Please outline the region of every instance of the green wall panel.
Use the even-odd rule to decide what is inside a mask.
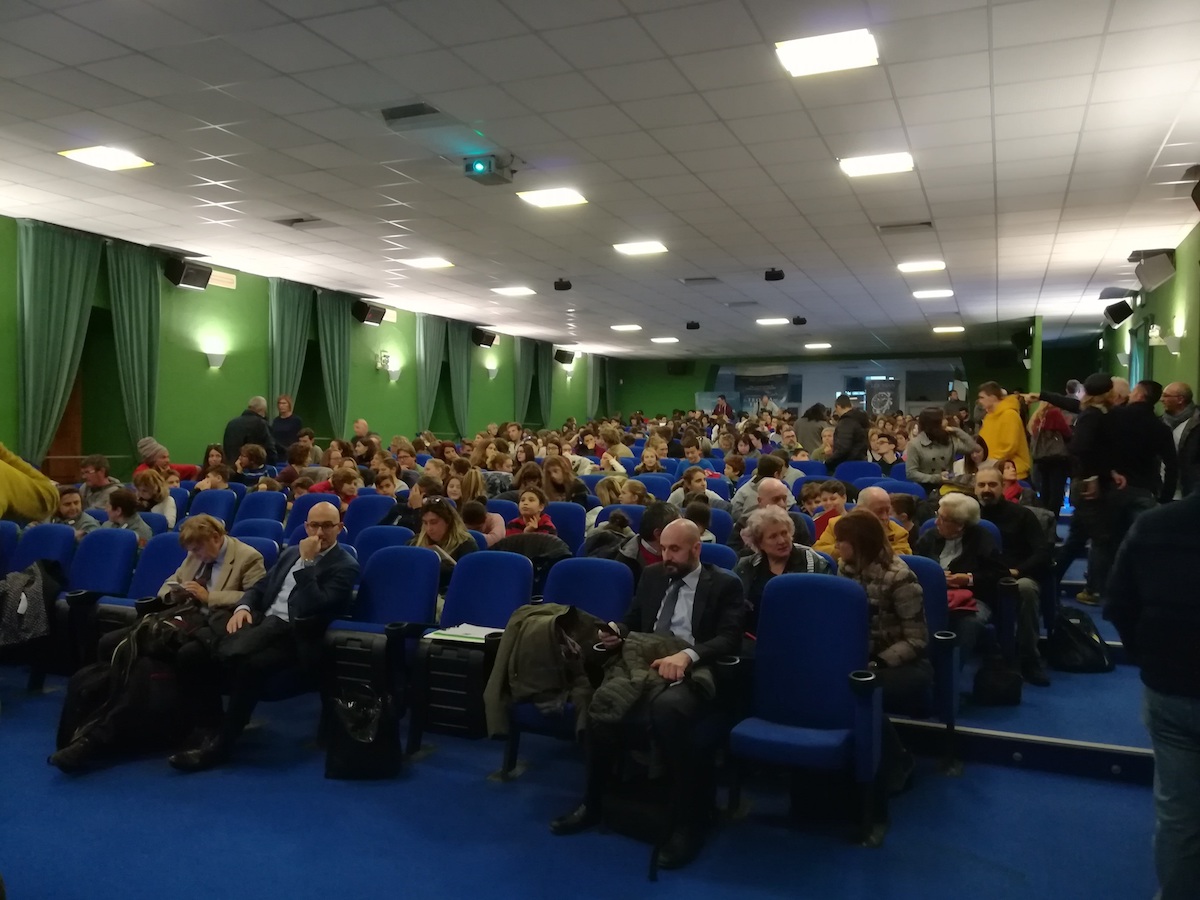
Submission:
[[[0,399],[0,441],[14,449],[17,443],[18,421],[17,399],[18,395],[17,364],[18,349],[17,300],[17,227],[15,219],[0,216]]]

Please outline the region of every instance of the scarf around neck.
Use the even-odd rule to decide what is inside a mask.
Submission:
[[[1195,413],[1197,408],[1194,403],[1190,403],[1178,413],[1173,415],[1169,413],[1164,412],[1162,419],[1172,431],[1190,418]]]

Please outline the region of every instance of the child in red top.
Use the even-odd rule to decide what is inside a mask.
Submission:
[[[844,515],[847,498],[845,485],[841,482],[832,480],[820,484],[820,503],[825,511],[814,520],[815,530],[814,541],[819,538],[833,519]]]
[[[543,513],[548,499],[540,487],[530,486],[522,489],[518,505],[520,516],[507,523],[506,536],[528,533],[538,533],[556,535],[556,529],[549,516]]]

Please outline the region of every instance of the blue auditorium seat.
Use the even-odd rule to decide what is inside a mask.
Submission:
[[[189,508],[188,517],[203,514],[211,515],[224,523],[232,523],[237,501],[237,495],[231,490],[210,489],[202,491],[195,496]],[[185,519],[179,518],[177,522],[177,529]]]
[[[269,571],[277,562],[280,551],[280,545],[272,539],[247,535],[237,539],[258,551],[263,558],[265,568]]]
[[[533,563],[526,557],[515,553],[490,552],[468,554],[458,561],[445,596],[445,600],[439,624],[443,628],[465,623],[503,629],[514,611],[531,599],[533,579]]]
[[[372,525],[360,531],[354,543],[359,557],[360,565],[364,571],[372,556],[380,550],[387,547],[408,546],[414,538],[414,534],[412,530],[402,526],[380,525]]]
[[[890,494],[908,494],[920,499],[925,499],[928,495],[928,491],[921,485],[916,483],[888,478],[880,481],[877,486],[881,487]]]
[[[349,504],[345,513],[344,520],[345,532],[350,543],[354,542],[360,532],[366,528],[378,524],[381,520],[393,507],[395,502],[389,497],[382,495],[356,496]]]
[[[848,461],[838,465],[834,473],[836,479],[852,483],[858,478],[871,477],[878,478],[882,477],[882,468],[876,463],[865,461]]]
[[[854,479],[852,483],[855,488],[860,491],[868,487],[877,486],[886,479],[878,476],[865,476]]]
[[[520,516],[518,504],[512,501],[500,499],[489,499],[486,504],[487,511],[501,515],[506,524],[516,518]]]
[[[285,531],[290,535],[298,525],[302,525],[307,519],[308,514],[312,507],[322,502],[332,502],[337,505],[335,496],[331,494],[309,492],[294,501],[285,525]]]
[[[239,482],[229,482],[229,488],[235,495],[239,503],[246,497],[249,491],[247,485]]]
[[[949,613],[945,572],[937,561],[920,556],[902,555],[901,558],[917,577],[923,592],[925,617],[929,634],[928,655],[934,670],[934,680],[931,712],[947,726],[946,759],[952,759],[954,755],[954,734],[959,698],[959,686],[960,664],[957,637],[949,629]]]
[[[643,483],[650,494],[660,501],[666,501],[670,496],[673,480],[665,475],[652,474],[632,475],[633,479]]]
[[[730,571],[736,566],[739,558],[737,552],[722,543],[701,543],[700,559],[702,563],[715,565]]]
[[[127,591],[120,595],[105,595],[100,598],[102,604],[133,608],[135,599],[156,596],[164,583],[176,572],[186,557],[187,551],[181,546],[178,533],[167,533],[153,536],[142,550]]]
[[[431,454],[421,453],[415,456],[417,465],[422,467],[426,464],[433,458]]]
[[[270,519],[282,523],[286,514],[286,507],[287,497],[282,491],[256,491],[246,495],[239,504],[233,524],[249,519]]]
[[[81,539],[70,566],[67,584],[68,591],[85,591],[101,595],[126,596],[131,579],[138,550],[138,537],[132,530],[114,529],[96,529]],[[42,528],[55,526],[38,526],[38,531]]]
[[[893,464],[890,469],[887,477],[893,480],[903,481],[907,482],[906,467],[906,463],[902,461]]]
[[[998,549],[1002,549],[1002,541],[1001,534],[998,527],[992,522],[985,519],[981,519],[978,524],[990,533]],[[936,526],[936,518],[925,521],[919,528],[919,535],[923,535]]]
[[[393,622],[420,623],[428,624],[434,621],[440,575],[440,559],[432,549],[406,546],[387,546],[377,548],[363,565],[352,618],[335,620],[329,625],[330,629],[384,633],[384,626]]]
[[[645,506],[630,504],[615,504],[608,506],[602,507],[596,518],[596,525],[603,524],[609,517],[613,511],[621,511],[630,519],[630,527],[634,532],[638,532],[645,509]]]
[[[475,542],[478,549],[479,550],[485,551],[489,549],[486,536],[481,532],[474,530],[467,530]]]
[[[70,526],[59,524],[44,524],[26,528],[9,558],[7,572],[21,571],[38,560],[50,560],[60,563],[64,577],[69,571],[76,550],[76,538],[74,530]]]
[[[148,511],[140,512],[140,517],[150,528],[153,535],[159,535],[167,533],[170,529],[168,528],[167,519],[165,515]]]
[[[250,537],[256,537],[271,540],[281,545],[284,541],[284,528],[280,520],[268,518],[239,518],[228,533],[232,536],[239,539]]]
[[[718,544],[727,544],[731,535],[734,523],[732,516],[728,511],[712,508],[709,528]]]
[[[188,511],[190,500],[190,492],[181,486],[179,487],[173,487],[169,489],[171,496],[174,500],[176,508],[176,521],[177,523],[185,517]]]
[[[586,510],[577,503],[552,501],[547,504],[545,512],[549,516],[555,527],[559,536],[567,545],[573,553],[577,552],[584,542],[586,527]]]
[[[717,479],[709,478],[706,483],[706,488],[714,492],[723,499],[727,501],[731,501],[731,494],[729,482],[723,478]]]
[[[823,462],[812,460],[807,461],[790,461],[790,465],[804,473],[807,476],[819,478],[823,480],[828,480],[829,476],[827,465]]]
[[[591,494],[595,494],[596,485],[604,478],[609,476],[603,473],[591,474],[577,476],[587,486],[588,490]]]
[[[8,520],[0,520],[0,572],[8,572],[8,562],[14,553],[20,537],[20,528],[16,523]]]

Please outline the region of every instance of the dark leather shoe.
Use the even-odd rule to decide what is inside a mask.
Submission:
[[[1032,658],[1022,663],[1021,668],[1021,673],[1024,681],[1032,685],[1040,687],[1048,687],[1051,683],[1043,664],[1040,658]]]
[[[657,852],[657,864],[660,869],[678,869],[687,865],[696,858],[703,846],[704,842],[703,834],[699,829],[691,828],[675,830],[666,843]]]
[[[85,736],[77,740],[57,751],[48,758],[48,763],[55,766],[65,773],[70,774],[78,774],[91,767],[99,754],[100,746],[94,739]]]
[[[569,814],[555,819],[551,822],[550,829],[553,834],[562,836],[575,834],[591,828],[599,824],[601,820],[600,811],[593,805],[583,803]]]
[[[177,770],[185,772],[197,772],[206,770],[222,764],[228,761],[230,754],[228,744],[219,738],[213,737],[205,740],[196,748],[178,752],[168,757],[169,764]]]

